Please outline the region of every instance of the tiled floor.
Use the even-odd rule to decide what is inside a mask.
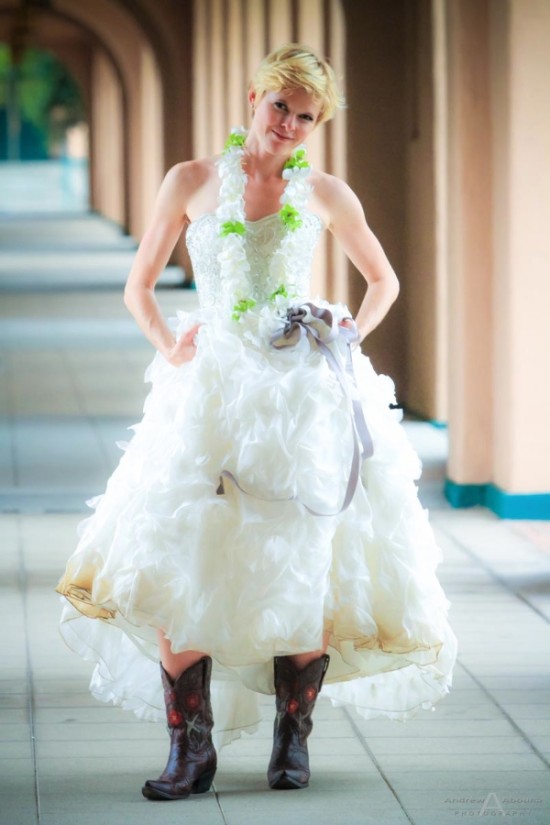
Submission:
[[[77,273],[59,249],[42,256],[47,274],[35,260],[18,263],[27,291],[21,291],[1,261],[0,406],[0,604],[5,627],[0,639],[0,825],[144,825],[181,822],[187,825],[303,825],[440,825],[474,818],[503,816],[530,825],[550,823],[550,531],[544,523],[502,522],[483,510],[453,511],[440,494],[446,433],[416,422],[406,426],[426,463],[421,493],[445,555],[439,576],[452,604],[451,621],[461,646],[452,693],[432,713],[425,711],[406,724],[369,721],[320,701],[310,748],[313,773],[311,788],[299,794],[270,792],[266,787],[265,770],[270,750],[272,701],[265,700],[265,719],[259,732],[222,751],[214,792],[173,805],[154,805],[140,797],[142,779],[157,775],[165,762],[166,736],[163,726],[138,722],[131,714],[96,703],[86,690],[91,668],[64,648],[57,631],[59,604],[53,588],[73,545],[85,498],[101,491],[120,454],[113,441],[126,438],[126,426],[138,420],[147,388],[140,382],[151,351],[129,323],[117,288],[124,271],[115,269],[100,287],[66,288]],[[164,289],[159,296],[167,313],[195,299],[189,291]],[[83,233],[93,258],[94,237],[117,247],[112,228],[97,223],[97,233]],[[57,257],[65,274],[61,282],[49,279]],[[37,231],[53,246],[51,232]]]

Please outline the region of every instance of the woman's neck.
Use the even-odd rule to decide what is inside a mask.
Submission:
[[[243,162],[244,169],[247,175],[258,180],[263,180],[267,181],[274,178],[281,178],[284,165],[290,156],[290,152],[284,155],[274,155],[263,150],[258,141],[252,133],[248,134],[244,147],[245,151]]]

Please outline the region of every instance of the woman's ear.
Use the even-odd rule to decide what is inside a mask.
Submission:
[[[250,86],[248,93],[248,100],[252,110],[252,112],[254,112],[256,101],[256,92],[254,88]]]

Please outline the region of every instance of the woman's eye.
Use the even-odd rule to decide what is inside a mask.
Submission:
[[[284,110],[287,108],[285,103],[281,101],[276,101],[275,104],[276,107],[281,109]]]
[[[313,121],[313,117],[312,116],[308,114],[305,114],[301,116],[302,119],[308,121],[308,122],[312,122]]]

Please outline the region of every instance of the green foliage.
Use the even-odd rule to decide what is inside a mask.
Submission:
[[[245,235],[246,229],[243,223],[239,221],[226,221],[221,225],[220,230],[220,234],[223,238],[230,234]]]
[[[232,316],[233,320],[238,321],[248,310],[253,308],[256,304],[256,301],[253,299],[242,299],[234,305],[233,310]]]
[[[27,49],[19,66],[13,66],[9,47],[5,44],[0,44],[0,107],[6,107],[8,94],[8,82],[15,83],[18,104],[22,121],[30,124],[43,135],[44,142],[48,145],[60,138],[68,127],[85,119],[84,105],[78,86],[63,64],[58,61],[54,55],[46,51],[32,48]]]
[[[233,147],[241,147],[245,145],[246,135],[231,132],[224,146],[224,151],[229,151]]]
[[[269,301],[273,301],[279,296],[281,296],[288,299],[288,292],[286,286],[282,283],[269,297]]]
[[[298,210],[289,204],[285,204],[279,212],[280,219],[288,230],[293,231],[300,227],[303,223]]]
[[[285,163],[283,169],[302,168],[308,168],[309,164],[306,158],[306,153],[305,149],[297,149]]]

